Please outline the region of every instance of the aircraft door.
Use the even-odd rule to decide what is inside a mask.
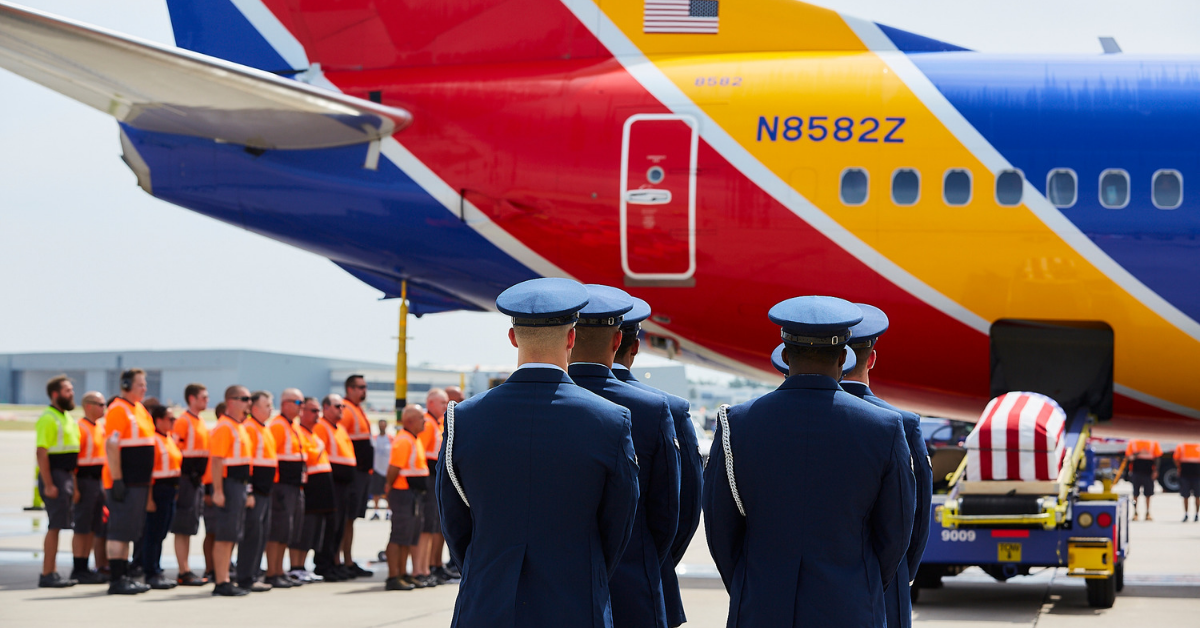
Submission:
[[[668,114],[635,114],[625,121],[623,133],[621,174],[620,223],[621,263],[628,282],[677,282],[690,280],[695,272],[696,258],[695,217],[698,133],[698,121],[691,116]]]

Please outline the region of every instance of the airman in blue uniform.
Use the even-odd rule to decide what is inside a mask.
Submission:
[[[786,349],[786,343],[780,343],[772,353],[771,359],[774,368],[787,378],[790,372],[790,368],[783,355]],[[840,381],[857,367],[857,359],[855,353],[847,346],[844,352],[845,356],[845,360],[842,367],[842,373]]]
[[[889,320],[883,310],[867,304],[857,304],[863,314],[863,320],[852,328],[849,346],[858,358],[858,366],[845,375],[841,384],[844,390],[879,407],[897,412],[901,415],[906,438],[911,454],[911,462],[916,482],[916,504],[913,528],[905,560],[901,561],[894,582],[885,592],[887,608],[887,626],[909,628],[912,624],[912,604],[910,584],[915,578],[928,539],[932,490],[932,468],[920,427],[920,416],[914,413],[897,409],[873,394],[869,386],[869,371],[874,368],[876,360],[876,342],[889,326]]]
[[[730,598],[728,628],[785,628],[791,626],[885,627],[884,588],[893,578],[909,544],[914,506],[914,484],[909,451],[898,413],[879,408],[843,391],[838,385],[850,329],[863,318],[857,307],[841,299],[814,296],[789,299],[771,308],[768,318],[781,327],[790,376],[776,391],[730,409],[721,408],[713,450],[704,474],[703,496],[704,520],[710,549]]]
[[[580,312],[575,345],[571,353],[568,374],[578,385],[612,402],[628,408],[631,414],[633,443],[639,464],[638,480],[641,493],[631,540],[610,583],[614,627],[619,628],[667,628],[666,609],[661,579],[662,567],[670,562],[679,520],[680,471],[679,446],[669,404],[664,397],[621,382],[612,372],[613,359],[622,341],[622,316],[633,308],[632,298],[622,290],[607,286],[587,285],[589,303]]]
[[[662,565],[661,576],[668,626],[673,628],[681,625],[687,621],[680,592],[678,579],[675,569],[681,561],[699,525],[701,514],[700,500],[702,465],[698,439],[690,415],[690,403],[684,398],[664,392],[640,382],[630,370],[640,347],[640,323],[650,316],[652,310],[646,301],[633,296],[634,307],[624,315],[621,344],[614,359],[612,371],[615,377],[623,382],[667,399],[679,443],[680,463],[680,496],[679,521],[671,552],[671,559]]]
[[[613,626],[609,584],[632,533],[638,502],[638,469],[631,437],[630,411],[576,386],[566,374],[568,352],[575,342],[577,313],[589,302],[586,288],[567,279],[536,279],[512,286],[496,299],[497,308],[514,319],[509,338],[518,351],[518,367],[503,385],[447,408],[442,452],[436,478],[437,499],[447,546],[462,572],[452,625],[457,628],[541,628],[550,626],[606,628]]]

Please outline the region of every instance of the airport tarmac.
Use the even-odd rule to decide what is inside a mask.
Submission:
[[[412,592],[384,592],[385,566],[366,562],[385,545],[389,529],[386,521],[361,521],[356,525],[355,546],[359,563],[378,572],[375,578],[344,583],[318,584],[238,598],[211,598],[211,587],[154,591],[134,597],[108,597],[104,586],[78,586],[68,589],[37,589],[45,513],[23,511],[33,496],[33,431],[0,431],[0,625],[10,628],[29,626],[77,626],[84,621],[88,628],[143,626],[304,626],[438,628],[450,625],[457,588],[454,584]],[[1200,624],[1200,523],[1181,523],[1181,500],[1174,494],[1154,498],[1155,521],[1134,523],[1132,551],[1126,566],[1126,586],[1112,609],[1089,609],[1082,581],[1067,578],[1061,570],[1049,570],[1000,584],[976,569],[947,580],[943,590],[923,590],[915,611],[916,626],[993,627],[1002,624],[1048,628],[1081,626],[1096,627],[1139,625],[1192,626]],[[681,567],[683,597],[692,628],[717,628],[725,626],[727,598],[708,553],[700,530]],[[58,562],[62,575],[70,571],[70,535],[64,532]],[[170,576],[175,574],[174,557],[164,555],[164,567]],[[198,543],[194,543],[195,561],[200,560]]]

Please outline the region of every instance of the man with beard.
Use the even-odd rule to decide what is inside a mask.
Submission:
[[[38,583],[39,587],[60,588],[74,586],[77,581],[63,578],[55,570],[60,530],[73,528],[73,505],[75,490],[75,472],[80,448],[80,434],[78,424],[67,414],[75,408],[73,385],[65,375],[58,375],[47,382],[47,393],[51,403],[36,423],[36,454],[38,465],[38,488],[45,506],[49,521],[44,543],[43,569]]]

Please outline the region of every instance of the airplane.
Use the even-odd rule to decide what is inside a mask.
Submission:
[[[871,384],[896,404],[937,416],[974,420],[998,387],[1032,380],[1099,407],[1109,433],[1183,436],[1196,430],[1200,397],[1191,369],[1200,361],[1200,197],[1184,185],[1199,169],[1194,104],[1200,97],[1200,58],[1177,56],[991,55],[793,0],[447,0],[442,2],[333,0],[167,0],[177,47],[163,46],[0,1],[0,66],[116,117],[124,159],[147,194],[326,257],[391,298],[405,286],[413,314],[494,309],[494,296],[514,282],[551,275],[619,286],[653,304],[644,344],[670,356],[766,380],[779,331],[765,317],[770,305],[794,295],[827,294],[880,306],[892,319]]]

